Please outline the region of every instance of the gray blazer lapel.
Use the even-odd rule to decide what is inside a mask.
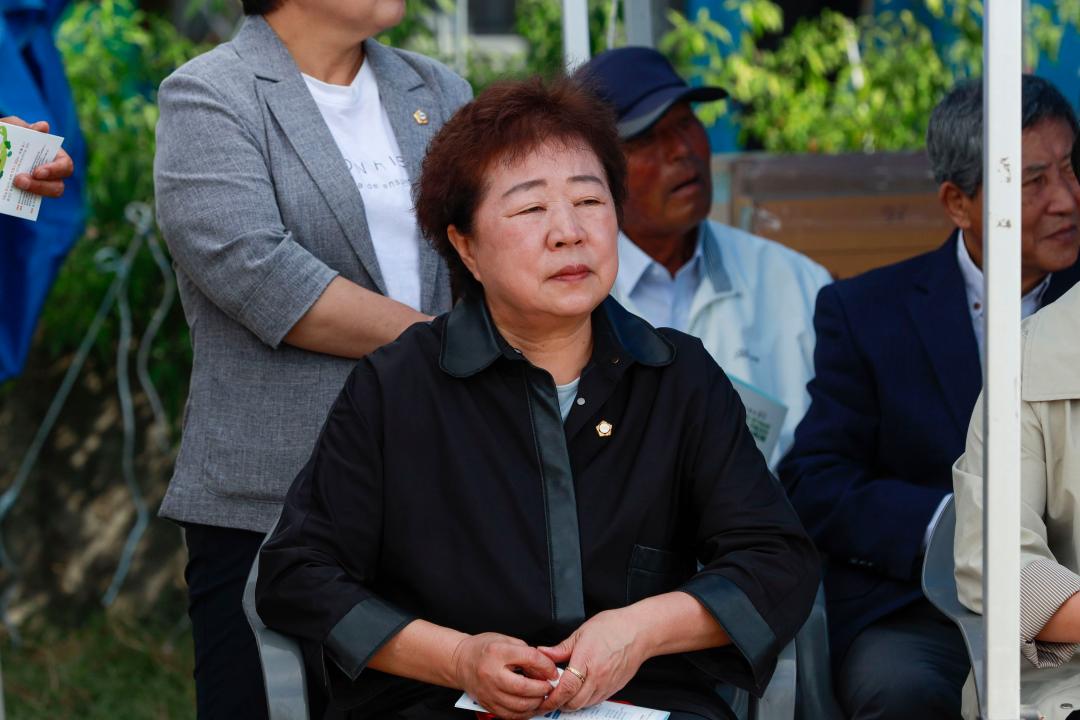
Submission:
[[[418,73],[393,50],[369,39],[365,44],[366,62],[370,62],[379,88],[380,98],[405,161],[409,177],[415,188],[419,180],[422,161],[431,140],[446,119],[444,103],[440,102]],[[419,266],[421,285],[421,310],[430,313],[433,306],[437,277],[442,261],[432,246],[424,238],[419,238]]]
[[[370,232],[363,209],[363,201],[345,161],[299,71],[291,57],[274,32],[261,17],[251,17],[246,20],[234,43],[238,52],[249,60],[259,76],[275,82],[264,87],[264,96],[269,108],[333,212],[355,252],[379,292],[385,295],[387,291],[370,237]]]

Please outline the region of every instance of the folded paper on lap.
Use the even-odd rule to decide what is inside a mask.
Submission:
[[[533,720],[564,718],[568,720],[665,720],[671,716],[669,712],[612,702],[603,702],[594,706],[571,712],[555,710],[543,715],[537,715]],[[480,712],[487,712],[484,708],[464,693],[454,706],[459,709]]]

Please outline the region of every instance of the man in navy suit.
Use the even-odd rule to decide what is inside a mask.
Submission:
[[[808,386],[812,403],[778,472],[807,528],[828,560],[825,585],[838,699],[851,718],[958,718],[960,711],[960,691],[969,667],[962,641],[955,628],[922,597],[918,579],[929,528],[951,490],[951,465],[963,451],[966,428],[981,385],[983,336],[982,86],[978,81],[959,85],[934,109],[927,134],[927,147],[943,207],[958,228],[938,250],[825,287],[818,296],[815,314],[815,378]],[[1069,161],[1078,126],[1072,107],[1050,83],[1033,76],[1024,76],[1022,117],[1022,306],[1025,317],[1058,298],[1080,278],[1080,188]]]

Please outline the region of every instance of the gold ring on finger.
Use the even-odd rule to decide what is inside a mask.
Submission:
[[[570,672],[580,680],[583,685],[586,680],[586,674],[582,672],[571,666],[567,665],[565,668],[565,671]]]

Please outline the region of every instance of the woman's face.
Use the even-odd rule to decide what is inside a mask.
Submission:
[[[312,16],[322,18],[336,25],[356,28],[366,36],[375,35],[400,23],[405,13],[405,0],[290,0]]]
[[[496,318],[512,318],[515,325],[548,324],[554,319],[581,318],[600,304],[609,293],[617,272],[617,216],[603,167],[595,154],[581,143],[552,140],[513,164],[497,160],[486,173],[487,188],[474,216],[472,236],[463,236],[451,225],[450,237],[469,270],[484,287],[486,299]]]

